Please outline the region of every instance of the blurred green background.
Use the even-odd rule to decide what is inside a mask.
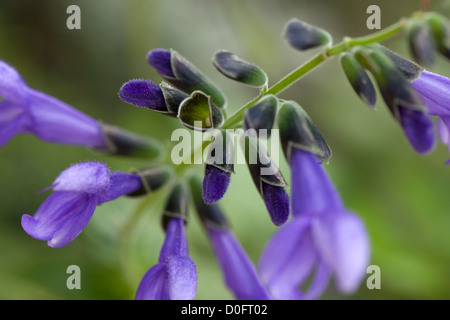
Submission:
[[[214,0],[126,1],[6,0],[0,2],[0,58],[15,67],[31,87],[56,97],[98,119],[168,142],[173,129],[180,127],[178,121],[121,102],[117,95],[120,86],[129,79],[144,78],[158,82],[162,79],[146,62],[146,53],[153,48],[174,48],[195,64],[227,93],[230,112],[257,95],[255,90],[235,83],[220,75],[210,63],[215,50],[226,49],[236,53],[264,68],[272,84],[309,57],[311,53],[299,53],[288,46],[281,36],[285,22],[294,16],[328,30],[337,42],[345,36],[360,36],[373,32],[366,28],[366,8],[373,3],[381,7],[381,26],[385,27],[419,8],[420,0],[375,1],[371,0],[316,1]],[[447,148],[439,142],[434,153],[426,156],[416,155],[380,99],[374,112],[362,104],[345,80],[337,59],[328,62],[283,93],[281,98],[297,100],[312,117],[333,150],[332,160],[326,167],[348,207],[359,214],[366,223],[372,243],[371,263],[381,267],[381,290],[368,290],[363,282],[358,292],[350,296],[339,295],[332,283],[323,298],[330,299],[450,299],[450,168],[443,165],[449,156]],[[76,162],[95,159],[107,162],[113,170],[125,170],[148,165],[142,161],[107,157],[79,147],[46,144],[32,136],[16,136],[0,152],[0,299],[133,299],[141,277],[157,260],[163,237],[159,221],[165,198],[164,190],[154,194],[140,215],[131,218],[143,201],[125,198],[100,206],[84,232],[72,243],[64,248],[52,249],[45,242],[32,239],[20,227],[21,214],[33,214],[49,193],[37,194],[38,190],[50,185],[61,171]],[[222,204],[228,215],[236,235],[254,262],[275,229],[244,165],[239,165]],[[198,268],[198,299],[231,299],[232,295],[226,290],[210,246],[196,218],[193,214],[188,230],[190,253]],[[73,3],[81,7],[81,30],[68,30],[66,8]],[[68,290],[66,268],[73,264],[81,267],[81,290]],[[384,43],[408,57],[408,46],[403,36]],[[431,8],[450,17],[450,1],[433,1]],[[450,64],[440,58],[433,71],[450,76]],[[287,179],[290,174],[282,158],[280,165]]]

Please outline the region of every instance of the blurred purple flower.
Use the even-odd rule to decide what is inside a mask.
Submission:
[[[148,270],[141,281],[136,294],[136,300],[194,300],[197,287],[196,267],[192,260],[189,258],[184,221],[180,218],[171,218],[166,229],[166,238],[160,253],[159,263]]]
[[[27,133],[32,134],[44,141],[54,143],[78,145],[102,149],[107,147],[101,127],[97,121],[64,103],[48,95],[30,88],[26,84],[16,70],[4,62],[0,60],[0,97],[4,98],[0,103],[0,147],[9,141],[14,135]]]
[[[97,206],[103,203],[138,190],[142,186],[141,179],[138,175],[119,172],[110,172],[105,164],[97,162],[84,162],[72,166],[62,172],[51,186],[54,191],[42,204],[33,216],[25,214],[22,217],[22,226],[26,233],[37,239],[47,241],[50,247],[58,248],[67,245],[78,236],[89,222]]]
[[[365,273],[368,265],[370,253],[370,245],[366,230],[362,221],[356,216],[345,209],[338,194],[314,154],[293,147],[290,162],[292,179],[292,211],[294,218],[277,232],[267,245],[260,260],[259,267],[259,275],[273,297],[279,299],[317,299],[326,288],[331,274],[335,275],[339,290],[345,293],[350,293],[357,289]],[[300,287],[314,274],[309,288],[301,292]]]
[[[448,94],[450,91],[450,78],[424,70],[416,79],[411,82],[412,85],[420,95],[427,108],[430,115],[445,116],[450,116],[450,95]]]
[[[420,95],[428,109],[428,113],[439,117],[438,124],[438,129],[440,140],[450,148],[450,94],[449,96],[450,88],[450,79],[444,76],[427,71],[424,70],[415,80],[411,82],[412,85]],[[446,162],[449,164],[450,160]]]
[[[270,296],[259,280],[253,264],[238,241],[230,230],[228,229],[206,225],[207,232],[217,259],[224,275],[225,281],[227,285],[234,294],[237,300],[270,300]]]

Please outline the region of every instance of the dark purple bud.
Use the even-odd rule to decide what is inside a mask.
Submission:
[[[138,197],[143,195],[147,195],[163,187],[169,182],[172,177],[173,173],[171,168],[162,166],[160,167],[153,167],[132,172],[140,177],[142,186],[132,194],[128,194],[127,196],[132,197]]]
[[[371,107],[375,106],[376,100],[376,91],[374,86],[368,75],[364,69],[361,65],[352,54],[348,53],[343,53],[341,56],[341,66],[347,78],[354,90],[362,100],[366,103]]]
[[[450,59],[450,23],[447,18],[439,14],[435,13],[427,13],[427,21],[432,33],[435,46],[438,52],[444,56],[445,58]]]
[[[283,225],[289,217],[289,197],[284,187],[274,185],[262,182],[262,192],[266,206],[270,216],[273,223],[277,226]]]
[[[118,127],[106,124],[101,125],[104,138],[106,141],[106,148],[99,148],[98,150],[105,153],[115,155],[130,157],[142,158],[154,160],[160,160],[163,156],[165,151],[163,145],[157,140],[147,137],[141,136]]]
[[[178,181],[172,189],[166,203],[165,209],[164,209],[161,221],[164,230],[166,230],[170,220],[174,218],[178,218],[182,219],[187,224],[188,212],[188,191],[187,187],[184,182]]]
[[[203,182],[203,199],[206,204],[212,204],[218,202],[225,194],[227,190],[231,180],[231,173],[218,168],[212,165],[206,164],[205,169],[205,174]]]
[[[290,45],[294,48],[298,50],[302,51],[321,46],[331,43],[331,37],[329,33],[321,29],[311,25],[303,21],[297,19],[293,19],[288,22],[284,32],[284,35]]]
[[[154,49],[149,52],[147,58],[148,63],[159,72],[162,76],[167,77],[175,78],[175,76],[172,70],[171,61],[171,53],[169,50],[163,49]]]
[[[237,55],[227,51],[222,50],[216,53],[213,58],[213,64],[222,74],[231,79],[244,83],[248,85],[257,87],[261,87],[267,84],[267,76],[263,70],[257,66],[252,63],[245,60]]]
[[[168,112],[166,104],[163,93],[159,86],[147,80],[131,80],[123,85],[120,89],[119,93],[119,97],[125,102],[132,104],[136,106],[149,108],[155,111],[162,112]]]
[[[413,57],[416,62],[423,66],[430,67],[434,65],[435,61],[435,57],[434,53],[435,49],[435,46],[431,32],[431,30],[428,25],[421,22],[413,23],[409,29],[408,37],[410,50]]]
[[[405,134],[414,150],[420,154],[424,154],[429,152],[433,149],[435,141],[435,134],[433,121],[430,118],[424,111],[413,110],[408,108],[399,107],[400,119],[401,124]]]
[[[385,47],[378,44],[374,44],[370,46],[375,49],[380,51],[388,57],[400,73],[409,81],[413,81],[420,77],[420,76],[425,69],[412,61]]]
[[[251,108],[247,109],[244,115],[244,130],[254,129],[256,134],[259,136],[260,130],[266,130],[267,137],[269,137],[274,123],[277,111],[278,105],[278,99],[273,95],[267,95]]]
[[[287,185],[283,177],[281,172],[261,145],[256,138],[247,135],[243,135],[240,141],[252,179],[266,205],[267,210],[272,221],[275,225],[279,226],[285,223],[289,216],[289,198],[284,188]]]
[[[212,204],[210,205],[206,204],[202,195],[202,181],[200,177],[196,175],[192,175],[189,179],[189,184],[195,208],[200,219],[205,228],[215,228],[225,230],[229,229],[229,222],[220,208],[218,204]]]
[[[303,108],[294,101],[287,101],[282,104],[278,114],[278,124],[281,143],[285,157],[289,162],[291,161],[292,151],[291,153],[293,147],[313,153],[318,157],[320,161],[328,161],[331,156],[331,150],[323,137],[308,115],[303,109]]]
[[[418,92],[413,88],[408,80],[398,69],[411,70],[410,66],[414,63],[407,63],[408,59],[399,59],[396,54],[385,55],[386,50],[378,50],[376,48],[368,51],[360,50],[357,54],[361,61],[369,66],[369,69],[375,77],[384,100],[394,117],[402,127],[407,138],[414,150],[421,154],[427,153],[431,151],[434,145],[435,137],[432,120],[428,117],[426,108]]]

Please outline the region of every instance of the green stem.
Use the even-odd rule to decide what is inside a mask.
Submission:
[[[381,41],[392,37],[404,30],[407,19],[401,19],[401,20],[387,28],[374,33],[370,35],[356,38],[346,38],[341,42],[333,46],[328,48],[312,57],[312,58],[287,75],[266,91],[244,105],[240,108],[232,115],[227,119],[221,128],[225,129],[234,127],[241,122],[245,110],[252,107],[262,97],[270,94],[277,95],[285,90],[305,75],[331,57],[339,54],[359,45],[365,45]]]

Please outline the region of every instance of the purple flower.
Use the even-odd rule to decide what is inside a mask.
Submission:
[[[430,72],[424,70],[416,79],[411,82],[411,84],[416,90],[420,95],[423,101],[427,107],[429,115],[446,116],[450,116],[450,95],[448,94],[450,91],[450,79],[441,75]]]
[[[431,152],[435,145],[435,133],[433,121],[430,118],[425,111],[411,109],[400,106],[398,110],[399,115],[400,123],[407,138],[411,145],[417,153],[421,154],[425,154]]]
[[[0,95],[4,100],[0,102],[0,147],[9,141],[14,135],[27,133],[32,134],[44,141],[55,143],[78,145],[102,149],[106,148],[107,146],[100,124],[92,118],[62,102],[48,95],[30,88],[26,84],[16,70],[4,62],[0,60]]]
[[[273,297],[279,299],[317,299],[325,289],[332,274],[336,277],[338,289],[345,293],[350,293],[357,289],[365,273],[369,262],[370,250],[369,240],[363,222],[354,214],[349,212],[345,209],[337,192],[315,156],[311,153],[293,147],[290,162],[292,179],[292,211],[294,218],[277,232],[267,245],[260,260],[259,267],[259,275]],[[308,289],[303,292],[299,289],[314,272],[314,276]]]
[[[238,241],[229,229],[220,228],[206,225],[206,228],[217,259],[221,268],[227,285],[234,294],[237,300],[267,300],[271,298],[267,291],[260,282],[253,264]]]
[[[220,207],[216,204],[209,205],[205,203],[202,194],[202,183],[199,177],[192,175],[189,181],[195,207],[201,221],[210,240],[214,252],[223,274],[225,282],[228,287],[233,293],[237,299],[246,300],[261,300],[272,299],[261,283],[259,279],[253,264],[238,241],[230,230],[228,222]]]
[[[411,82],[412,85],[421,97],[428,109],[428,113],[439,117],[438,124],[438,128],[439,136],[442,142],[450,147],[450,141],[449,137],[450,129],[450,97],[448,93],[450,92],[450,79],[441,75],[423,70],[416,79]],[[450,163],[450,159],[447,163]]]
[[[196,269],[195,265],[189,257],[184,222],[182,218],[171,218],[166,229],[166,238],[160,253],[159,263],[148,270],[141,281],[136,294],[136,300],[193,300],[195,297],[197,284]]]
[[[22,227],[31,237],[41,240],[47,241],[50,247],[58,248],[67,245],[79,235],[88,223],[92,216],[96,207],[105,202],[113,200],[123,195],[135,192],[142,186],[141,179],[138,175],[119,172],[110,172],[106,165],[98,162],[84,162],[72,166],[62,172],[51,186],[54,191],[42,204],[33,216],[25,214],[22,217]]]

